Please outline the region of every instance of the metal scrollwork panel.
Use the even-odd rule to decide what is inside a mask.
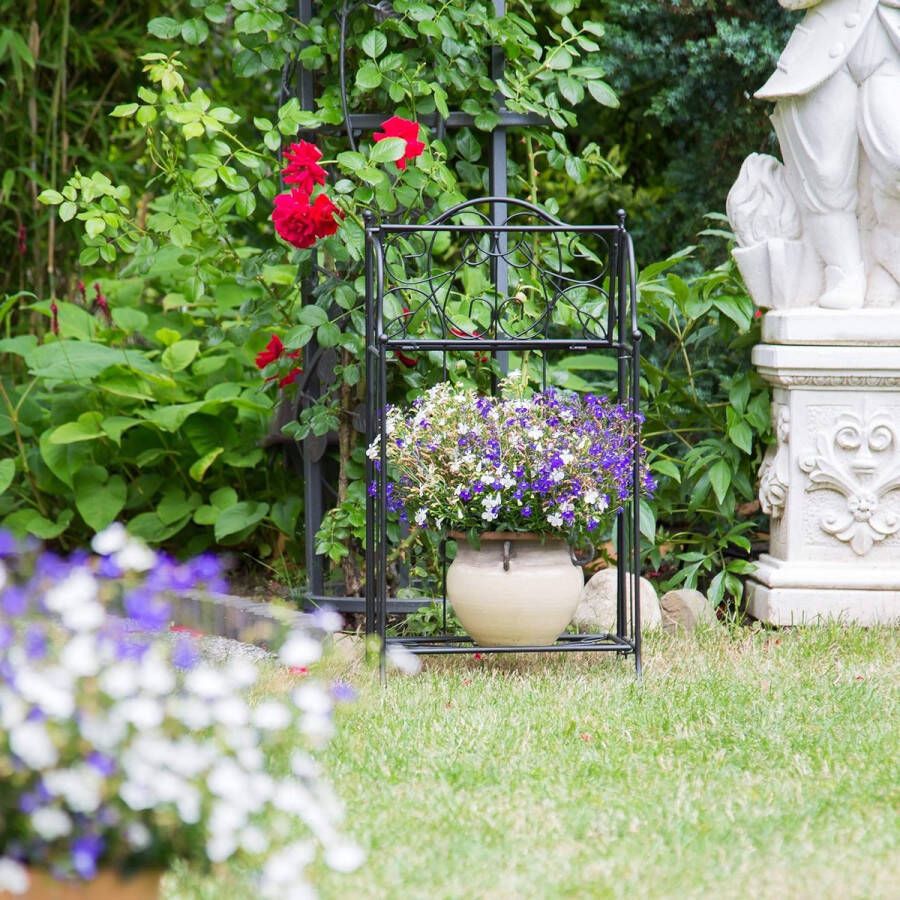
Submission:
[[[611,261],[614,229],[572,230],[530,204],[509,202],[509,213],[500,223],[500,229],[477,203],[457,208],[456,212],[423,231],[384,229],[378,247],[382,259],[379,310],[382,333],[390,340],[448,339],[529,340],[573,336],[591,340],[609,341],[610,299],[614,289]]]

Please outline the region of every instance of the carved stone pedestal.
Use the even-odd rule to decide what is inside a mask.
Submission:
[[[763,556],[747,587],[750,615],[773,624],[788,625],[835,619],[871,624],[900,621],[900,343],[894,346],[827,346],[824,341],[840,342],[842,334],[853,333],[850,343],[878,341],[878,333],[857,335],[853,312],[830,316],[831,333],[816,333],[817,344],[763,344],[756,347],[752,358],[763,378],[773,386],[773,414],[778,441],[769,451],[760,472],[760,498],[771,519],[770,553]],[[884,310],[885,328],[889,331],[900,322],[900,311]]]

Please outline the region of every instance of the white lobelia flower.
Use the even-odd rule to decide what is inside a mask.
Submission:
[[[106,615],[103,606],[97,602],[88,602],[62,612],[62,621],[65,626],[75,632],[87,632],[97,630],[106,620]]]
[[[0,687],[0,731],[6,732],[25,721],[28,713],[28,707],[18,695],[13,693],[6,688]]]
[[[36,706],[48,717],[58,719],[68,719],[75,711],[72,674],[62,667],[56,666],[39,670],[25,669],[17,673],[17,686],[22,697]]]
[[[50,611],[61,615],[68,611],[76,609],[83,605],[95,603],[97,598],[98,586],[94,577],[86,568],[80,567],[75,569],[65,578],[47,590],[44,596],[44,603]]]
[[[185,785],[175,801],[179,816],[184,823],[190,825],[198,823],[201,817],[201,796],[199,791],[191,785]]]
[[[152,569],[156,561],[156,554],[142,542],[129,537],[125,544],[113,557],[114,562],[122,569],[126,571],[143,572]]]
[[[139,851],[144,849],[150,845],[152,838],[151,833],[145,824],[139,821],[132,821],[127,824],[125,828],[125,837],[130,846]]]
[[[250,717],[246,703],[240,697],[232,696],[216,701],[213,707],[213,715],[217,722],[227,727],[241,727],[247,724]]]
[[[185,679],[185,685],[188,692],[201,699],[210,700],[221,698],[228,693],[228,688],[220,672],[208,665],[203,664],[196,667],[189,672]]]
[[[554,513],[548,516],[547,520],[550,525],[554,527],[561,527],[563,523],[562,516]]]
[[[291,714],[285,705],[273,700],[267,700],[262,703],[253,711],[252,718],[253,723],[257,728],[274,731],[285,729],[291,720]]]
[[[232,856],[238,848],[237,840],[233,834],[220,833],[213,836],[206,844],[206,853],[211,862],[223,862]]]
[[[387,651],[387,657],[389,662],[403,673],[412,675],[418,673],[421,668],[421,662],[419,657],[406,648],[400,645],[391,645]]]
[[[74,675],[78,677],[91,677],[97,675],[101,667],[101,659],[96,640],[92,634],[82,633],[74,636],[68,640],[60,655],[60,660],[65,668]]]
[[[333,870],[344,873],[352,872],[362,864],[366,855],[360,847],[350,842],[340,841],[326,848],[325,855],[325,862]]]
[[[140,664],[139,679],[140,689],[156,696],[168,695],[173,691],[176,685],[175,677],[170,665],[162,658],[158,650],[155,648],[146,654]]]
[[[279,653],[280,660],[287,666],[303,667],[319,660],[322,655],[322,647],[320,643],[308,635],[296,630],[288,638]]]
[[[90,766],[81,765],[74,769],[50,771],[44,777],[44,783],[50,794],[63,798],[66,804],[72,812],[84,814],[94,813],[100,806],[102,796],[103,776]]]
[[[123,523],[113,522],[103,530],[97,533],[91,541],[91,547],[95,553],[104,556],[109,556],[122,550],[128,540],[128,535]]]
[[[418,526],[424,527],[427,521],[427,513],[425,509],[419,509],[415,515],[415,521]]]
[[[328,693],[316,684],[308,683],[297,688],[293,693],[293,700],[296,705],[305,712],[317,715],[326,715],[330,713],[334,704]]]
[[[18,896],[27,894],[29,886],[29,879],[27,871],[19,862],[8,857],[0,857],[0,893],[7,893]]]
[[[43,807],[34,812],[31,817],[31,825],[34,831],[45,841],[50,842],[71,833],[72,827],[72,822],[69,816],[62,810],[51,807]]]
[[[58,751],[42,722],[31,721],[19,724],[12,729],[9,735],[9,745],[11,750],[28,767],[35,770],[49,769],[58,763]]]
[[[269,841],[264,831],[258,827],[253,825],[249,825],[242,830],[239,835],[239,842],[242,849],[251,854],[264,854],[269,848]]]
[[[297,841],[270,855],[263,868],[262,879],[264,883],[273,886],[285,886],[295,881],[301,880],[303,869],[312,862],[315,856],[315,848],[311,841]]]

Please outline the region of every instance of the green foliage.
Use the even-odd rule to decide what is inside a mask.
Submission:
[[[115,519],[126,520],[132,532],[154,543],[177,541],[179,547],[194,553],[212,544],[236,545],[249,542],[258,549],[295,540],[300,500],[288,496],[288,473],[280,468],[267,471],[260,443],[266,435],[275,400],[260,378],[252,356],[264,343],[253,320],[233,305],[238,283],[224,271],[205,296],[191,303],[171,291],[196,277],[196,253],[176,251],[132,258],[135,269],[147,265],[145,276],[97,283],[114,310],[111,321],[68,302],[58,304],[59,334],[40,343],[29,335],[0,342],[1,349],[16,360],[16,376],[0,380],[0,515],[5,526],[43,538],[64,538],[64,544],[80,543]],[[50,317],[49,303],[41,302],[29,306],[33,314]],[[140,324],[140,339],[134,338],[133,325]]]
[[[752,97],[769,76],[797,18],[771,0],[604,0],[598,5],[607,29],[595,61],[608,73],[621,97],[620,109],[597,109],[580,130],[580,144],[602,140],[616,175],[599,175],[575,193],[574,206],[593,220],[608,221],[620,206],[628,211],[642,260],[657,260],[694,241],[698,224],[707,210],[723,210],[726,196],[745,158],[751,151],[778,153],[769,117],[771,104]],[[716,255],[701,248],[701,258],[706,265]]]

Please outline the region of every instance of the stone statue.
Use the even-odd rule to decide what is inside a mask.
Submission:
[[[739,246],[734,255],[757,306],[781,310],[814,306],[835,310],[900,306],[900,0],[778,0],[784,8],[809,10],[789,41],[771,78],[755,96],[777,102],[772,118],[785,162],[754,153],[747,159],[728,198],[727,209]]]

